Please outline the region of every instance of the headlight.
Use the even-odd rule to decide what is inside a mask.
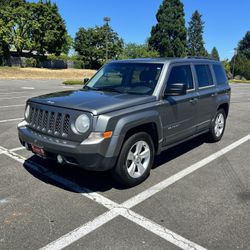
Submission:
[[[30,112],[30,105],[27,105],[25,111],[24,115],[26,120],[28,119]]]
[[[86,133],[84,132],[88,131],[88,130],[90,126],[90,120],[88,116],[84,114],[82,115],[81,115],[76,119],[75,123],[75,127],[77,131],[77,132],[82,133]]]

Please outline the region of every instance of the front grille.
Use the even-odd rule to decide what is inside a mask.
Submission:
[[[69,114],[65,114],[58,112],[50,111],[39,108],[31,107],[30,112],[29,119],[28,117],[28,122],[31,127],[44,133],[45,133],[58,136],[67,137],[69,133],[70,125],[70,116]]]

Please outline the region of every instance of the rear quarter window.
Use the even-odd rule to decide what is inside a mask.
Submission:
[[[213,64],[213,69],[214,71],[217,84],[218,85],[223,85],[227,84],[227,77],[225,72],[222,66],[223,65],[217,64]]]
[[[208,87],[213,85],[213,81],[212,76],[209,65],[195,65],[195,69],[197,77],[198,84],[199,88]]]

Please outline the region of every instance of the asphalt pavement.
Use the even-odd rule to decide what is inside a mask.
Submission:
[[[134,188],[124,189],[113,181],[108,172],[90,172],[67,166],[60,166],[53,162],[45,161],[22,148],[17,137],[17,123],[22,120],[26,100],[30,97],[47,93],[77,88],[69,86],[63,86],[59,80],[0,80],[0,244],[0,249],[63,249],[188,249],[250,249],[250,88],[250,84],[232,84],[232,99],[224,138],[218,143],[210,143],[202,136],[181,144],[164,152],[156,158],[150,177],[142,184]]]

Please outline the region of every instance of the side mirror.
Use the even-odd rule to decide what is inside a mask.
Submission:
[[[89,78],[84,78],[83,82],[84,86],[89,80]]]
[[[176,96],[185,95],[187,92],[187,88],[186,84],[182,83],[176,83],[172,84],[168,87],[167,88],[165,92],[164,96]]]

